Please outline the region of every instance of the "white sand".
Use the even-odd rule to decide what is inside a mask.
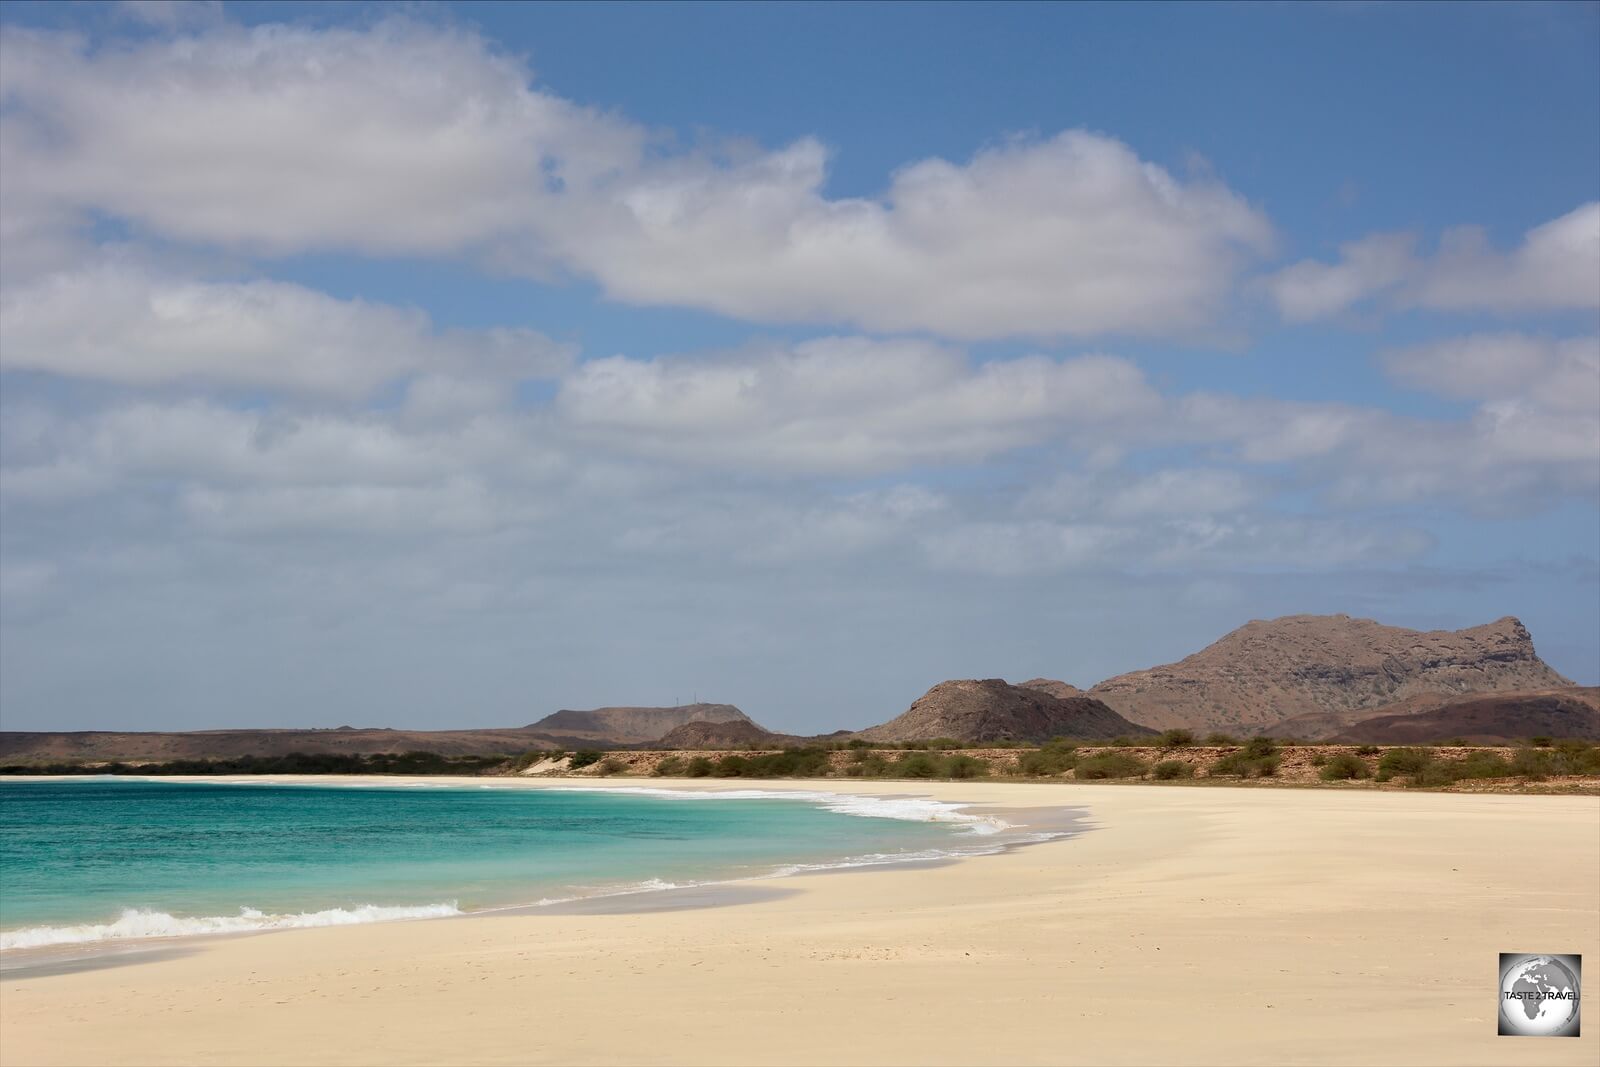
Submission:
[[[0,1064],[744,1063],[1133,1064],[1169,1063],[1600,1064],[1600,1010],[1590,1009],[1581,1039],[1498,1038],[1495,1033],[1497,953],[1507,951],[1583,953],[1591,989],[1600,989],[1600,798],[1082,784],[764,782],[761,786],[923,795],[1009,807],[1087,807],[1096,830],[1074,839],[938,867],[816,875],[765,883],[795,892],[729,907],[634,914],[534,914],[293,931],[196,943],[193,953],[130,966],[0,981]]]

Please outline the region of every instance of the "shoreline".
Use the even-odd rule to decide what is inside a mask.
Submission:
[[[120,780],[172,784],[212,784],[360,789],[405,788],[613,793],[677,799],[687,794],[731,800],[790,799],[847,816],[951,825],[950,839],[938,846],[897,853],[844,854],[832,860],[781,861],[765,872],[733,875],[707,870],[704,877],[666,881],[653,874],[643,880],[593,886],[588,892],[460,909],[458,905],[402,905],[376,900],[324,909],[264,917],[263,925],[229,927],[237,917],[223,914],[178,919],[162,913],[155,917],[197,926],[182,933],[116,935],[0,948],[0,979],[139,962],[147,952],[181,952],[202,942],[334,926],[406,923],[510,914],[674,911],[690,895],[698,908],[753,899],[766,891],[760,884],[800,876],[890,868],[927,867],[1067,838],[1084,832],[1083,809],[1074,807],[990,809],[987,805],[931,800],[919,794],[807,789],[804,779],[787,780],[788,788],[768,789],[714,779],[685,788],[659,788],[647,783],[583,778],[501,778],[484,781],[446,776],[266,775],[197,775],[193,776],[117,776]],[[22,934],[73,931],[109,925],[115,920],[105,918],[0,931],[0,940]],[[35,776],[29,781],[93,780],[96,776]],[[368,910],[373,914],[354,919],[343,913]]]
[[[1594,1063],[1600,1045],[1600,1023],[1574,1041],[1495,1038],[1494,955],[1501,951],[1578,952],[1600,960],[1600,803],[1591,797],[1336,790],[1176,789],[1085,783],[1059,794],[1026,783],[767,780],[761,791],[921,797],[1023,811],[1071,806],[1086,809],[1095,833],[935,866],[867,868],[764,881],[786,892],[670,910],[468,915],[459,920],[283,930],[270,937],[231,937],[182,946],[193,951],[119,967],[42,976],[0,976],[0,1063],[667,1063]],[[728,782],[654,780],[649,788],[728,792]],[[512,778],[504,787],[561,788],[566,782]],[[632,783],[584,782],[584,789],[638,788]]]

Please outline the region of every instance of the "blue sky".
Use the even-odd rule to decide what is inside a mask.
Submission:
[[[1185,655],[1250,618],[1340,611],[1416,628],[1457,628],[1517,614],[1555,668],[1591,685],[1600,675],[1600,5],[209,5],[6,5],[0,122],[0,710],[8,729],[370,723],[435,726],[523,723],[561,706],[728,699],[774,728],[829,729],[885,719],[946,676],[1062,677],[1077,684]]]

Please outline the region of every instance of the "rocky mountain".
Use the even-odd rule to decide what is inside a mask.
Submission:
[[[1364,717],[1328,738],[1334,742],[1356,744],[1422,744],[1458,738],[1474,744],[1514,744],[1533,737],[1600,739],[1600,687],[1573,687],[1565,689],[1491,694],[1451,698],[1418,707],[1414,705],[1398,713],[1381,713]]]
[[[560,710],[528,726],[529,731],[610,744],[637,744],[656,741],[675,728],[691,722],[752,722],[739,708],[728,704],[696,703],[671,707],[606,707],[589,710]]]
[[[1264,729],[1296,715],[1375,708],[1422,693],[1462,694],[1569,687],[1573,684],[1539,659],[1527,629],[1514,617],[1459,631],[1414,631],[1347,616],[1301,615],[1248,623],[1180,662],[1113,677],[1094,686],[1088,693],[1131,720],[1154,727],[1247,732]]]
[[[1035,687],[1012,685],[1000,679],[945,681],[933,687],[898,718],[860,732],[858,738],[885,742],[950,738],[965,741],[1043,741],[1057,736],[1089,740],[1154,733],[1125,719],[1102,702],[1082,696],[1061,698]]]
[[[1017,683],[1019,687],[1037,690],[1062,699],[1086,696],[1085,692],[1077,687],[1063,681],[1040,677]]]

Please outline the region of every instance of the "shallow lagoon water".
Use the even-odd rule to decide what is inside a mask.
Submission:
[[[0,781],[0,950],[426,917],[649,891],[736,878],[883,863],[926,861],[998,848],[1004,824],[933,801],[736,789],[720,792],[496,788],[473,782],[315,785],[96,778]]]

